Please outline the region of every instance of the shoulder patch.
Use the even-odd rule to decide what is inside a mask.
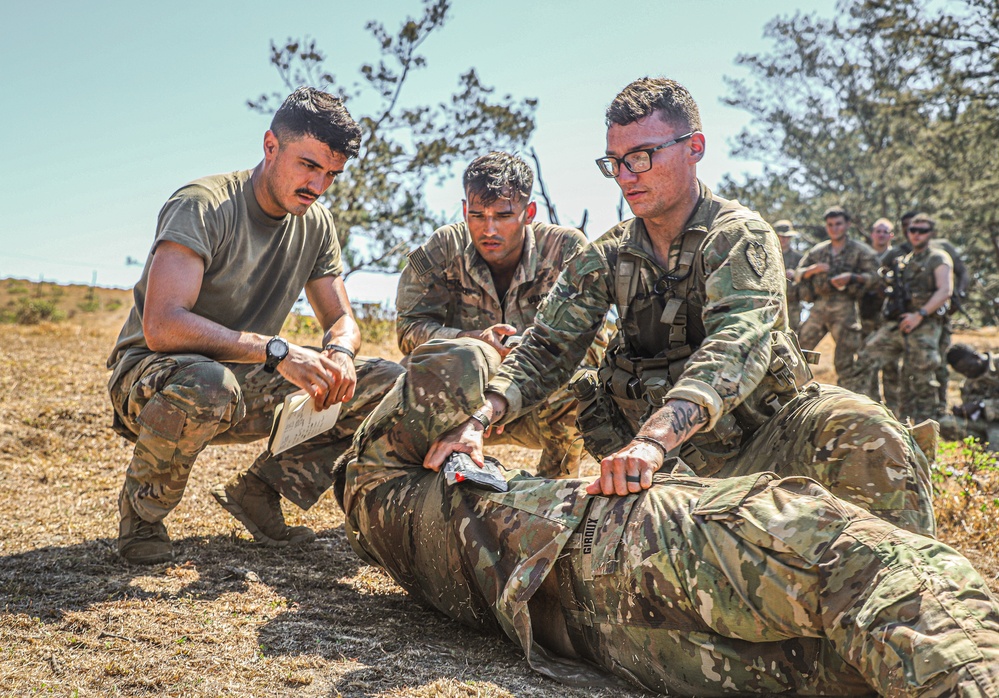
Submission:
[[[433,266],[429,255],[423,247],[419,247],[408,255],[409,263],[419,276],[424,276],[432,270]]]
[[[746,249],[746,256],[750,266],[755,273],[761,278],[764,276],[768,263],[768,257],[766,249],[764,245],[757,241],[753,240],[748,242]]]

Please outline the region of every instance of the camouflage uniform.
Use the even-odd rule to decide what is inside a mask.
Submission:
[[[159,522],[181,501],[194,461],[208,444],[247,443],[269,436],[275,407],[298,388],[276,373],[266,373],[260,364],[221,363],[196,354],[173,354],[151,353],[108,386],[115,411],[115,430],[136,444],[125,478],[125,490],[136,512],[146,521]],[[248,469],[287,499],[308,510],[330,486],[332,463],[349,445],[355,429],[370,410],[376,406],[403,370],[396,364],[382,359],[356,358],[357,386],[353,399],[343,405],[335,428],[273,457],[265,449]]]
[[[908,335],[901,333],[898,320],[886,323],[865,342],[856,365],[858,375],[875,376],[884,366],[893,366],[901,359],[902,388],[898,415],[902,420],[907,418],[917,421],[940,418],[942,412],[936,372],[942,362],[939,346],[944,319],[938,312],[928,316]],[[934,270],[944,263],[952,268],[950,257],[942,249],[927,247],[922,253],[911,252],[900,259],[900,283],[910,290],[911,300],[907,312],[915,312],[926,303],[935,291]]]
[[[694,477],[680,462],[670,474],[658,473],[652,489],[623,497],[586,496],[584,480],[543,480],[523,473],[508,473],[509,492],[498,493],[466,484],[454,485],[420,465],[430,444],[481,404],[485,385],[498,363],[498,354],[483,344],[459,339],[454,346],[435,341],[414,351],[408,372],[356,432],[357,458],[346,465],[344,502],[348,540],[364,561],[381,566],[416,600],[478,630],[504,634],[520,646],[533,670],[565,683],[585,688],[614,686],[615,676],[660,693],[706,696],[754,693],[814,695],[999,696],[999,605],[970,563],[946,545],[897,528],[833,496],[806,477],[779,479],[772,472],[721,480]],[[534,634],[547,616],[562,617],[574,657],[563,657],[542,646]]]
[[[797,284],[792,281],[787,281],[787,309],[790,329],[795,332],[799,332],[801,324],[801,305],[800,294]],[[782,253],[785,270],[795,270],[803,254],[792,247]]]
[[[932,238],[929,243],[931,247],[943,250],[949,255],[953,264],[954,282],[954,292],[951,299],[951,307],[960,307],[960,301],[966,294],[970,279],[967,268],[962,259],[963,255],[949,240]],[[939,347],[941,357],[945,356],[951,344],[953,334],[950,316],[953,312],[949,312],[942,317]],[[949,372],[946,363],[942,361],[936,372],[936,378],[939,385],[938,391],[940,403],[945,406],[947,400],[947,385],[949,381]],[[907,240],[898,245],[888,249],[881,266],[890,266],[893,259],[900,258],[913,250],[911,244]],[[900,373],[896,391],[901,392],[902,382]]]
[[[500,323],[513,325],[521,335],[533,324],[538,306],[551,289],[567,260],[588,243],[585,236],[577,229],[537,223],[528,226],[523,252],[509,289],[501,300],[498,295],[490,269],[474,247],[465,222],[439,228],[427,242],[410,254],[409,261],[400,278],[397,299],[397,330],[400,349],[407,354],[431,339],[452,339],[465,330],[482,330]],[[577,400],[564,385],[537,408],[505,426],[504,431],[487,439],[486,444],[512,443],[542,450],[537,473],[549,477],[577,474],[582,444],[575,426]],[[598,365],[606,345],[606,332],[600,332],[588,351],[583,363],[594,368]]]
[[[821,242],[808,251],[798,264],[798,271],[816,263],[827,263],[830,268],[829,272],[816,274],[807,279],[800,279],[798,285],[802,300],[813,303],[807,319],[803,322],[799,334],[801,345],[804,349],[813,350],[827,333],[831,334],[835,342],[834,363],[839,385],[863,393],[868,380],[854,372],[853,367],[856,353],[864,339],[859,318],[858,300],[876,281],[876,259],[874,251],[866,244],[847,238],[843,251],[834,255],[830,240]],[[861,276],[861,281],[849,284],[842,292],[833,287],[829,280],[839,274],[847,272]]]
[[[651,251],[651,242],[640,218],[621,223],[571,260],[539,310],[533,331],[507,357],[489,389],[504,396],[508,406],[504,419],[514,419],[563,384],[589,346],[611,304],[629,305],[621,289],[621,261],[635,262],[635,293],[617,335],[601,367],[594,400],[579,411],[580,430],[589,434],[589,417],[607,431],[603,444],[586,443],[595,457],[602,457],[626,445],[655,408],[670,399],[682,399],[704,406],[710,422],[681,447],[679,454],[700,475],[728,475],[772,468],[775,461],[790,469],[781,473],[815,476],[834,492],[908,529],[931,534],[934,529],[928,463],[909,432],[869,399],[826,386],[802,389],[811,376],[786,329],[784,302],[785,279],[776,235],[763,220],[737,203],[718,199],[702,186],[702,198],[672,249],[673,270],[661,269]]]
[[[991,451],[999,451],[999,358],[989,353],[987,372],[976,378],[967,378],[961,388],[962,403],[966,405],[971,404],[980,404],[980,413],[969,418],[944,415],[940,420],[941,435],[948,439],[961,440],[970,435],[989,445]]]

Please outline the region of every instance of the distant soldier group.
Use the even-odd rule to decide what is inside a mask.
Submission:
[[[917,423],[929,419],[941,420],[946,414],[948,369],[944,361],[952,336],[950,316],[958,310],[967,290],[970,276],[957,248],[947,240],[935,238],[936,221],[925,213],[907,212],[899,219],[904,241],[893,246],[894,224],[886,218],[877,219],[870,230],[869,245],[846,236],[851,216],[839,206],[827,209],[824,216],[828,240],[816,244],[802,256],[793,249],[793,240],[799,236],[790,220],[777,221],[775,229],[782,242],[788,285],[789,314],[800,323],[799,337],[802,348],[811,351],[827,333],[835,342],[834,364],[839,384],[888,405],[899,418]],[[800,300],[812,303],[803,322],[794,303]],[[955,421],[948,417],[948,434],[956,434]]]

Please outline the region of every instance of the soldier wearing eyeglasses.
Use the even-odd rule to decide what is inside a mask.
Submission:
[[[607,108],[606,152],[596,163],[604,177],[613,178],[636,216],[617,225],[570,260],[521,343],[509,353],[488,385],[485,402],[467,420],[438,439],[428,451],[423,465],[437,471],[452,451],[463,451],[482,462],[482,432],[492,424],[504,424],[528,411],[569,380],[581,401],[577,421],[588,451],[601,460],[599,477],[586,488],[590,495],[625,495],[649,488],[667,456],[679,454],[701,475],[732,476],[780,467],[816,478],[836,493],[910,530],[933,533],[928,463],[912,434],[876,403],[838,387],[816,385],[793,336],[787,332],[786,283],[777,235],[757,213],[715,195],[697,178],[696,169],[707,148],[697,106],[689,92],[673,80],[642,78],[627,86]],[[612,306],[616,306],[618,331],[598,371],[573,374]],[[879,450],[861,448],[872,439],[886,439]]]
[[[856,369],[859,375],[874,375],[884,367],[901,361],[901,395],[898,417],[915,421],[938,418],[943,411],[936,376],[942,361],[939,345],[947,304],[953,292],[953,261],[947,252],[930,244],[935,228],[935,221],[926,214],[918,214],[912,220],[905,234],[913,249],[895,262],[894,283],[907,302],[899,317],[893,317],[867,340],[861,350]]]

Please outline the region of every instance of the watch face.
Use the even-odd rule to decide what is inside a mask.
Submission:
[[[289,347],[287,342],[280,338],[272,338],[267,344],[267,350],[271,357],[279,360],[284,358],[289,353]]]

